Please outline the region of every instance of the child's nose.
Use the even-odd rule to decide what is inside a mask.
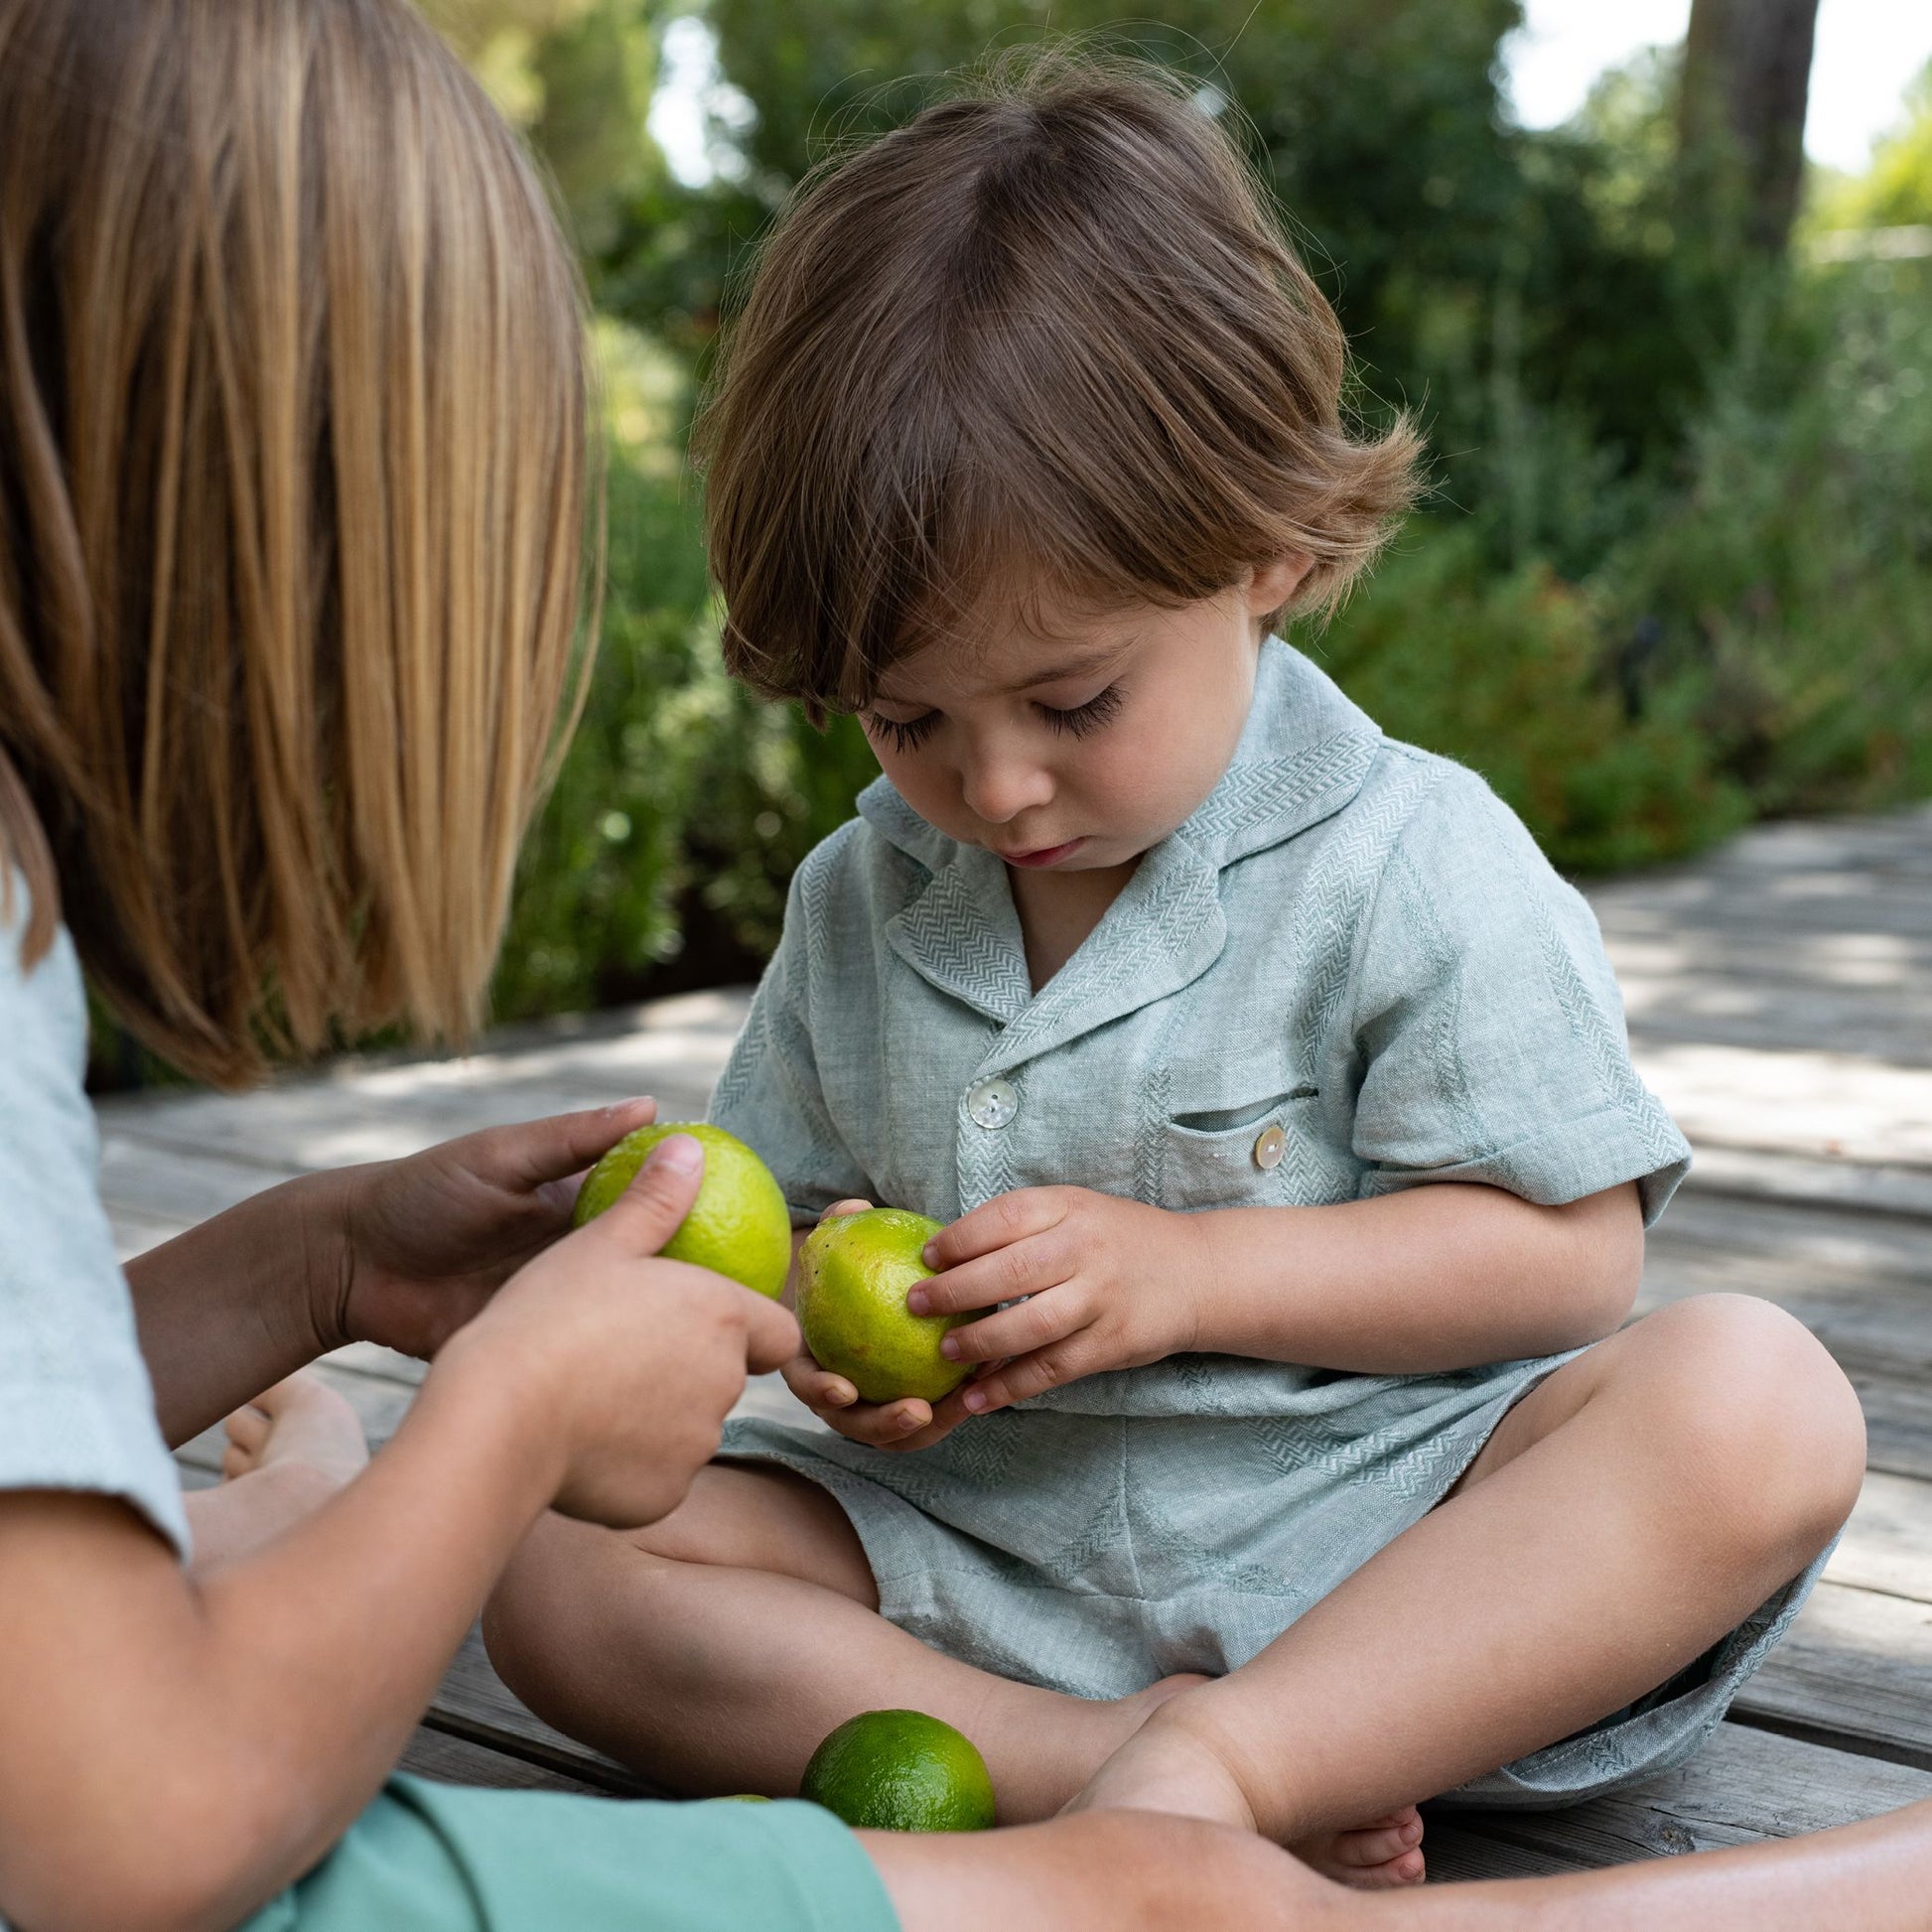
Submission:
[[[975,754],[968,759],[961,775],[963,801],[971,812],[984,824],[1005,824],[1027,809],[1048,803],[1054,793],[1050,773],[1035,759],[993,749]]]

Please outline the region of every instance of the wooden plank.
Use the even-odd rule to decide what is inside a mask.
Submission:
[[[1639,1072],[1693,1142],[1760,1149],[1814,1159],[1843,1157],[1881,1165],[1932,1166],[1932,1070],[1863,1055],[1813,1049],[1765,1050],[1704,1041],[1653,1041],[1635,1033],[1631,1049]]]
[[[1732,1720],[1932,1771],[1932,1608],[1920,1601],[1825,1583],[1816,1589],[1788,1635],[1739,1694],[1730,1713]]]
[[[1759,1150],[1723,1147],[1706,1143],[1697,1148],[1695,1162],[1670,1214],[1674,1221],[1682,1205],[1709,1196],[1774,1202],[1798,1206],[1834,1207],[1859,1213],[1912,1216],[1932,1220],[1932,1173],[1900,1166],[1857,1163],[1841,1158],[1814,1159]]]
[[[449,1784],[506,1789],[558,1791],[604,1797],[610,1792],[526,1759],[424,1725],[413,1735],[400,1760],[399,1768]]]
[[[1689,1763],[1635,1789],[1558,1811],[1488,1812],[1443,1806],[1430,1806],[1424,1846],[1433,1878],[1448,1880],[1576,1870],[1796,1835],[1853,1822],[1932,1796],[1932,1773],[1726,1724]]]

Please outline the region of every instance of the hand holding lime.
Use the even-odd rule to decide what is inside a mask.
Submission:
[[[622,1194],[651,1151],[666,1137],[679,1133],[697,1139],[705,1151],[705,1173],[696,1200],[675,1234],[660,1252],[666,1257],[710,1269],[774,1300],[781,1296],[791,1263],[790,1212],[774,1178],[758,1155],[729,1132],[709,1124],[660,1123],[631,1132],[611,1149],[587,1174],[577,1198],[572,1224],[580,1227],[613,1204]]]
[[[909,1397],[935,1403],[966,1379],[971,1365],[952,1361],[939,1352],[943,1334],[977,1314],[915,1316],[905,1308],[908,1290],[934,1273],[922,1260],[923,1246],[942,1229],[940,1222],[901,1209],[884,1208],[829,1219],[814,1229],[801,1248],[796,1310],[806,1347],[822,1368],[847,1379],[867,1403],[884,1403]]]
[[[988,1769],[978,1749],[960,1731],[922,1713],[890,1709],[857,1716],[834,1729],[813,1753],[801,1781],[800,1796],[823,1806],[853,1828],[918,1832],[989,1830],[995,1823],[995,1797]]]

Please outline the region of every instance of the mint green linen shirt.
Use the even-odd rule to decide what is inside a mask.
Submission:
[[[766,1158],[801,1222],[844,1195],[949,1219],[1018,1186],[1070,1183],[1180,1210],[1341,1202],[1446,1181],[1479,1181],[1555,1204],[1634,1180],[1653,1221],[1688,1167],[1689,1148],[1629,1063],[1620,1000],[1591,911],[1478,775],[1387,737],[1308,659],[1276,639],[1263,647],[1252,711],[1228,771],[1186,823],[1156,847],[1074,958],[1035,994],[1003,863],[925,824],[883,778],[860,798],[860,815],[809,855],[792,883],[784,932],[714,1100],[713,1117]],[[1008,1676],[1093,1698],[1125,1695],[1170,1672],[1233,1670],[1444,1497],[1509,1408],[1568,1354],[1411,1377],[1362,1375],[1195,1352],[1087,1378],[962,1427],[928,1450],[889,1455],[815,1429],[748,1419],[728,1427],[725,1454],[779,1461],[837,1496],[867,1548],[886,1616],[950,1654]],[[1813,1572],[1776,1597],[1651,1709],[1507,1768],[1461,1796],[1562,1803],[1659,1768],[1692,1750],[1803,1595]]]

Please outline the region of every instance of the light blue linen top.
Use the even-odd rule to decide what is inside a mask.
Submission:
[[[18,946],[28,910],[27,888],[16,875],[10,911],[0,918],[0,1488],[98,1491],[128,1500],[186,1556],[190,1538],[177,1475],[157,1424],[151,1383],[137,1344],[132,1304],[97,1187],[98,1151],[94,1118],[84,1091],[86,1008],[75,952],[65,929],[30,973],[22,970]]]
[[[883,779],[860,798],[860,816],[810,854],[793,881],[783,935],[714,1100],[713,1117],[764,1155],[801,1221],[854,1194],[948,1219],[1017,1186],[1071,1183],[1181,1210],[1344,1202],[1438,1181],[1484,1181],[1540,1203],[1563,1203],[1633,1179],[1653,1220],[1688,1168],[1689,1148],[1630,1066],[1619,996],[1591,912],[1477,774],[1385,737],[1311,662],[1274,639],[1263,646],[1253,709],[1228,771],[1186,823],[1154,849],[1075,956],[1035,994],[1003,863],[926,825]],[[1509,1408],[1577,1351],[1428,1374],[1372,1376],[1204,1352],[1087,1377],[959,1428],[918,1453],[882,1452],[819,1428],[742,1417],[726,1427],[723,1454],[787,1466],[837,1498],[864,1545],[884,1616],[949,1655],[1013,1678],[1089,1698],[1123,1697],[1172,1672],[1236,1670],[1446,1496]],[[1672,1683],[1613,1719],[1461,1787],[1462,1802],[1568,1803],[1650,1775],[1693,1752],[1793,1615],[1819,1571],[1812,1565]]]
[[[1264,644],[1252,711],[1228,771],[1188,821],[1145,856],[1133,880],[1074,957],[1035,996],[1003,862],[924,823],[882,777],[860,797],[860,815],[810,854],[793,880],[782,940],[714,1101],[714,1117],[751,1141],[774,1169],[800,1221],[842,1196],[861,1195],[948,1220],[1012,1187],[1068,1182],[1179,1209],[1341,1201],[1436,1181],[1485,1181],[1548,1205],[1637,1179],[1653,1221],[1689,1165],[1689,1148],[1629,1064],[1619,996],[1588,904],[1552,870],[1517,818],[1471,770],[1388,739],[1311,662],[1277,639]],[[1254,1148],[1269,1125],[1286,1133],[1280,1165],[1258,1166]]]

